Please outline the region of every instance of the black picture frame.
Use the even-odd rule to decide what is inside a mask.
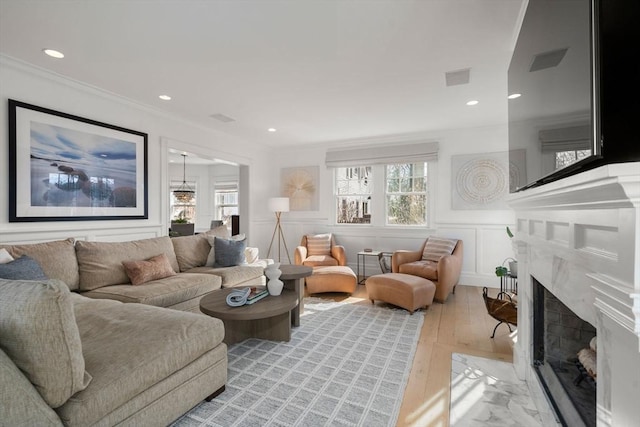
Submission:
[[[9,98],[9,222],[78,221],[148,219],[148,134],[18,101]]]

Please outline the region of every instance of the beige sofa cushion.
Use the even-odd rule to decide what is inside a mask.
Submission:
[[[13,245],[0,245],[0,248],[5,248],[13,258],[18,258],[24,255],[30,256],[38,262],[48,278],[62,280],[72,290],[77,290],[79,283],[78,263],[74,246],[74,239],[69,238],[65,240],[61,240],[42,243]]]
[[[57,411],[63,421],[72,420],[71,425],[86,426],[91,425],[160,383],[218,346],[223,346],[224,328],[221,320],[207,316],[138,304],[123,304],[116,301],[90,299],[76,294],[73,301],[83,345],[87,371],[92,374],[93,380],[86,389],[74,396]]]
[[[76,246],[76,251],[80,276],[80,289],[84,291],[93,290],[104,286],[131,283],[121,262],[126,261],[144,260],[157,255],[166,254],[174,271],[179,272],[179,267],[171,240],[166,236],[156,238],[122,242],[95,242],[77,241]]]
[[[175,252],[181,273],[194,268],[204,266],[211,251],[211,246],[206,238],[215,236],[229,238],[230,232],[226,226],[221,226],[197,235],[189,236],[175,237],[171,239]]]
[[[181,273],[177,275],[133,286],[126,284],[104,287],[81,294],[90,298],[111,299],[128,303],[139,303],[163,307],[169,307],[206,294],[215,290],[220,289],[222,281],[220,277],[203,274],[191,274]]]
[[[192,269],[187,272],[188,274],[197,273],[201,273],[219,276],[222,280],[222,287],[232,287],[264,276],[264,266],[254,266],[244,265],[242,266],[237,266],[220,268],[204,267],[200,267]]]
[[[86,374],[81,342],[68,287],[59,280],[36,281],[0,280],[0,346],[27,377],[47,403],[54,408],[61,405],[77,392],[84,389],[90,381],[90,377]]]
[[[62,426],[60,419],[53,410],[47,404],[29,381],[5,353],[0,348],[0,425],[16,427],[49,426]]]

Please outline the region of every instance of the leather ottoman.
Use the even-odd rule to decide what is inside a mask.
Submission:
[[[308,293],[311,294],[327,292],[343,292],[351,294],[357,289],[357,279],[355,273],[348,266],[326,266],[324,267],[315,267],[311,276],[305,278]]]
[[[416,310],[423,307],[427,307],[432,304],[436,289],[435,285],[429,280],[422,277],[399,273],[387,273],[369,277],[365,282],[369,299],[371,300],[372,304],[377,300],[392,304],[403,308],[407,310],[412,314]]]

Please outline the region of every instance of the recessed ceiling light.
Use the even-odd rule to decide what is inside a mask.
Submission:
[[[480,102],[477,100],[471,100],[466,103],[467,106],[473,106],[478,104]]]
[[[268,132],[276,132],[276,129],[274,128],[270,128],[269,127]]]
[[[515,99],[520,97],[522,95],[519,93],[514,93],[509,95],[508,94],[508,99]]]
[[[53,49],[50,49],[46,48],[48,49],[43,49],[43,52],[49,56],[55,58],[59,59],[64,58],[64,54],[63,53]]]
[[[170,96],[166,95],[161,95],[158,97],[162,100],[163,100],[167,101],[173,99]]]

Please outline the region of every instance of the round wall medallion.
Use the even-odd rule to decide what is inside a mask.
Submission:
[[[484,205],[494,202],[502,198],[508,190],[508,174],[506,169],[500,162],[490,159],[477,159],[465,163],[459,172],[456,181],[456,186],[458,193],[462,199],[471,204]]]

